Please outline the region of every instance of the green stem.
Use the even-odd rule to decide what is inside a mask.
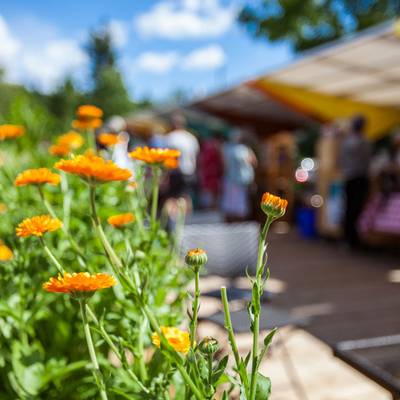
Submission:
[[[212,373],[213,371],[212,366],[213,360],[213,356],[212,354],[208,354],[208,383],[210,387],[212,384]]]
[[[159,190],[159,186],[160,168],[156,166],[152,168],[153,179],[152,180],[152,195],[151,216],[151,226],[154,231],[155,229],[156,221],[158,205]]]
[[[198,316],[199,304],[200,293],[199,284],[199,280],[200,270],[201,269],[197,268],[194,270],[195,276],[195,287],[194,298],[192,308],[192,316],[190,324],[190,346],[193,350],[195,341],[197,325]]]
[[[143,340],[146,333],[147,327],[147,323],[146,319],[142,317],[143,318],[140,324],[140,327],[138,341],[138,360],[139,366],[140,376],[142,380],[147,380],[148,376],[146,368],[145,361],[143,356],[144,352],[144,342]]]
[[[89,185],[90,197],[90,202],[92,217],[95,229],[98,236],[109,259],[116,273],[121,273],[123,266],[121,261],[110,244],[102,228],[101,223],[98,217],[96,208],[95,195],[96,195],[95,190],[95,186],[92,184]]]
[[[204,398],[203,396],[188,374],[183,366],[177,363],[176,366],[185,382],[190,388],[194,396],[199,400],[203,400]]]
[[[72,237],[66,225],[64,223],[61,227],[64,233],[67,237],[73,249],[77,254],[79,258],[79,261],[82,266],[85,266],[85,258],[83,252]],[[48,212],[53,218],[57,218],[57,216],[53,208],[49,202],[47,200],[45,196],[41,185],[37,185],[40,197],[44,205]]]
[[[254,314],[253,331],[252,356],[252,365],[250,385],[250,391],[249,400],[255,400],[258,373],[257,369],[259,364],[258,360],[259,354],[259,342],[260,308],[259,304],[263,289],[263,281],[265,246],[266,237],[270,226],[272,222],[272,218],[268,217],[260,235],[258,249],[258,255],[256,271],[256,279],[253,285],[253,296],[258,296],[252,299],[252,305]]]
[[[226,287],[222,286],[221,289],[221,296],[223,307],[225,319],[225,327],[228,333],[228,337],[233,354],[235,360],[236,368],[241,378],[243,384],[245,388],[246,394],[248,390],[248,382],[247,375],[243,373],[241,365],[241,361],[235,337],[233,330],[230,313],[228,300],[227,296]]]
[[[98,387],[101,399],[106,400],[108,399],[102,374],[101,373],[97,359],[96,354],[91,335],[90,328],[87,318],[86,307],[86,302],[83,300],[79,300],[81,315],[88,349],[92,364],[93,371],[95,378],[96,383]]]
[[[43,237],[39,237],[41,243],[46,253],[49,257],[53,263],[56,267],[60,274],[64,275],[65,271],[64,269],[58,260],[54,255],[50,249],[45,242]]]
[[[130,366],[125,365],[125,361],[120,352],[110,337],[102,324],[98,320],[95,314],[90,308],[88,304],[86,304],[86,311],[91,319],[95,324],[99,330],[103,338],[110,348],[115,354],[127,372],[131,377],[139,386],[143,391],[147,393],[149,392],[147,388],[143,386],[141,382],[134,372],[128,367]]]

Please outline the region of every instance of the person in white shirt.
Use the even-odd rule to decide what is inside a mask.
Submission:
[[[192,194],[196,181],[196,176],[197,158],[200,147],[197,138],[191,133],[185,129],[185,118],[179,114],[174,114],[172,117],[172,122],[174,129],[170,132],[168,134],[166,138],[166,144],[168,148],[172,148],[180,151],[181,155],[179,160],[180,170],[184,179],[186,187],[192,196]]]

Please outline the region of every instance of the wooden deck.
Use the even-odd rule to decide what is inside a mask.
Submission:
[[[341,340],[359,339],[400,333],[400,283],[389,282],[389,276],[391,271],[400,269],[400,258],[382,253],[355,253],[347,251],[336,244],[320,240],[310,241],[300,239],[294,231],[284,235],[273,234],[270,238],[269,255],[272,283],[274,279],[281,281],[284,290],[273,298],[272,305],[286,307],[299,315],[310,316],[312,320],[306,330],[329,345],[333,345]]]

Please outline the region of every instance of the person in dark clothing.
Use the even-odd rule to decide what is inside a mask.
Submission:
[[[364,136],[364,130],[366,122],[364,116],[356,116],[352,121],[351,131],[342,141],[340,152],[340,165],[345,183],[346,204],[344,222],[344,233],[346,241],[351,247],[357,247],[359,244],[359,236],[357,228],[357,222],[360,215],[366,202],[369,191],[369,184],[368,173],[371,154],[371,147],[369,142]]]

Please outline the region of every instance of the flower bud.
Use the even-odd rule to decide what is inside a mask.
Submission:
[[[261,202],[261,208],[266,215],[274,219],[282,217],[285,213],[288,202],[285,199],[284,200],[267,192],[263,194]]]
[[[189,250],[185,258],[185,261],[187,265],[196,269],[197,269],[206,264],[208,260],[207,254],[206,253],[203,249],[198,248]]]
[[[199,349],[202,353],[207,355],[211,355],[218,351],[219,345],[217,340],[211,337],[206,337],[201,341],[199,345]]]

